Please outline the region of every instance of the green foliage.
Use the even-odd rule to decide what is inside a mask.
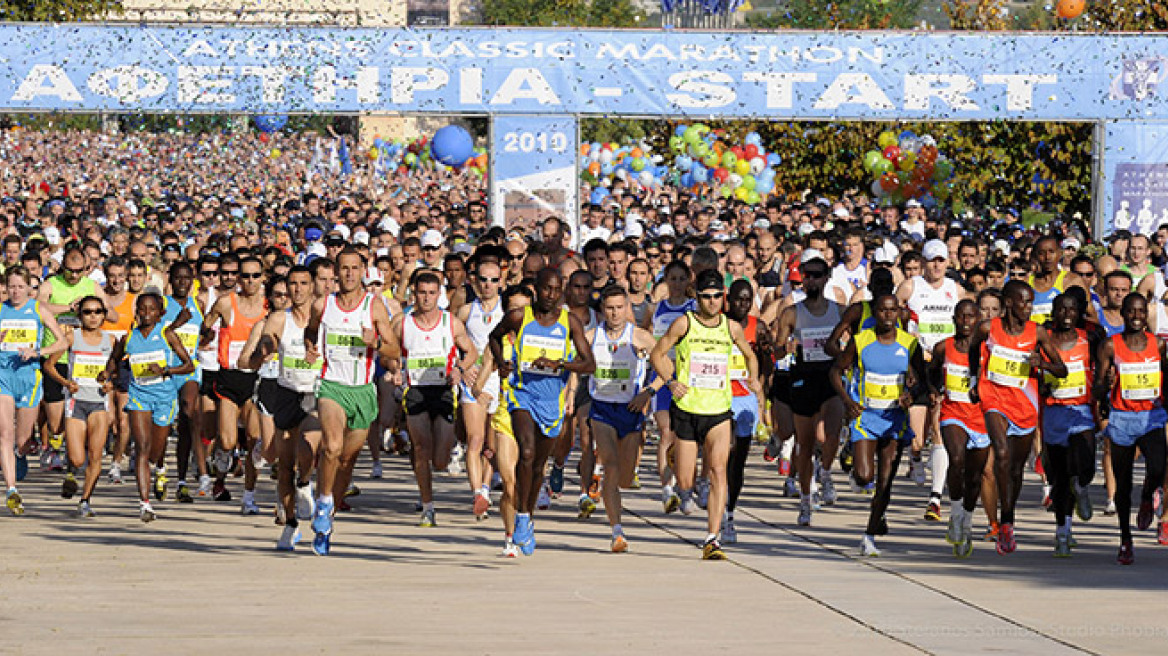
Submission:
[[[0,20],[12,22],[43,22],[47,21],[58,22],[67,22],[99,18],[111,13],[119,13],[123,10],[121,0],[0,0]]]
[[[922,0],[785,0],[776,11],[765,14],[747,15],[746,26],[757,29],[906,29],[916,26],[918,13]]]
[[[560,26],[585,27],[635,27],[644,18],[630,0],[484,0],[482,7],[482,24],[489,25],[543,27]]]

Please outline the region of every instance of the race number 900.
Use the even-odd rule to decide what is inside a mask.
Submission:
[[[564,132],[525,132],[514,131],[503,134],[503,151],[510,153],[534,153],[549,152],[562,153],[568,150],[569,139]]]

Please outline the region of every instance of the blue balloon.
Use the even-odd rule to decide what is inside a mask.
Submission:
[[[654,177],[658,179],[665,179],[669,174],[670,170],[668,166],[659,166],[654,169]]]
[[[761,136],[756,132],[750,132],[745,136],[744,141],[744,145],[750,145],[761,146]]]
[[[771,153],[766,156],[766,162],[768,167],[772,167],[777,166],[781,164],[782,158],[778,155],[774,153]]]
[[[288,121],[288,116],[284,115],[260,115],[252,117],[257,128],[264,133],[272,133],[278,131],[287,125]]]
[[[380,149],[384,148],[386,144],[382,138],[376,138],[373,143],[373,147]]]
[[[680,185],[683,187],[692,187],[694,184],[694,175],[690,172],[686,172],[681,176],[680,181]]]
[[[917,135],[910,130],[906,130],[901,132],[898,138],[898,142],[908,139],[916,139]]]
[[[760,194],[768,193],[774,189],[773,179],[768,179],[758,178],[756,182],[754,191]]]
[[[774,169],[768,168],[764,168],[760,173],[760,174],[756,176],[756,180],[762,181],[763,180],[769,180],[773,181],[776,174]]]
[[[613,165],[610,161],[610,163],[601,164],[601,174],[605,176],[611,176],[615,170]]]
[[[700,164],[694,165],[691,173],[693,178],[696,183],[704,183],[708,181],[709,177],[708,169]]]
[[[675,129],[675,135],[680,137],[684,136],[685,133],[689,126],[682,124],[684,125],[678,125]]]
[[[474,150],[473,139],[466,129],[458,125],[448,125],[438,130],[434,135],[430,143],[430,149],[432,157],[439,162],[448,166],[460,166],[474,156]]]
[[[676,168],[681,171],[689,171],[694,165],[693,159],[685,155],[681,155],[676,158],[675,163]]]
[[[603,202],[606,197],[610,195],[609,189],[605,187],[598,187],[593,189],[590,196],[590,202],[593,204],[599,204]]]

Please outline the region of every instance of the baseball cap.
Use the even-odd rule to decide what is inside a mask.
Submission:
[[[715,270],[705,270],[700,274],[695,282],[695,288],[697,292],[704,291],[710,289],[724,290],[724,284],[723,275]]]
[[[1061,245],[1063,249],[1072,249],[1078,251],[1081,247],[1081,242],[1077,238],[1073,237],[1068,237],[1062,241]]]
[[[922,252],[923,256],[926,261],[931,261],[937,259],[943,259],[948,260],[949,256],[948,248],[945,243],[938,239],[933,239],[925,243]]]
[[[914,199],[909,199],[905,204],[905,208],[918,208],[923,206],[918,200]]]
[[[670,236],[675,236],[675,232],[671,224],[666,223],[657,227],[656,233],[658,237]]]
[[[48,244],[55,246],[61,243],[61,235],[59,229],[54,226],[48,226],[43,231],[45,239]]]
[[[764,218],[760,218],[753,223],[753,227],[757,229],[766,230],[770,228],[771,224],[769,220]]]
[[[842,218],[846,218],[850,216],[850,214],[846,208],[840,207],[833,210],[833,215]]]
[[[362,276],[362,285],[368,285],[374,282],[384,283],[384,277],[381,271],[376,267],[368,267],[364,272]]]
[[[352,239],[354,243],[358,244],[369,245],[370,241],[370,236],[368,232],[362,231],[354,234]]]
[[[634,239],[643,237],[644,230],[640,222],[633,220],[629,220],[624,227],[624,237],[627,239]]]
[[[805,264],[814,260],[819,260],[826,264],[826,259],[824,255],[819,249],[809,248],[803,251],[800,257],[800,264]]]
[[[436,230],[430,229],[424,232],[421,239],[421,247],[424,248],[430,247],[437,248],[441,247],[443,243],[443,238],[440,232]]]
[[[889,264],[895,263],[898,250],[895,245],[890,242],[886,242],[875,250],[873,257],[875,262]]]

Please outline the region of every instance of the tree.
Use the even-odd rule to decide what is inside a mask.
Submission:
[[[921,0],[788,0],[780,4],[777,11],[762,15],[748,15],[746,22],[749,27],[760,29],[907,29],[916,26]]]
[[[643,18],[630,0],[484,0],[482,8],[482,25],[547,27],[556,26],[585,27],[636,27]]]
[[[12,22],[68,22],[99,18],[112,13],[122,13],[122,4],[120,0],[0,0],[0,20]]]

